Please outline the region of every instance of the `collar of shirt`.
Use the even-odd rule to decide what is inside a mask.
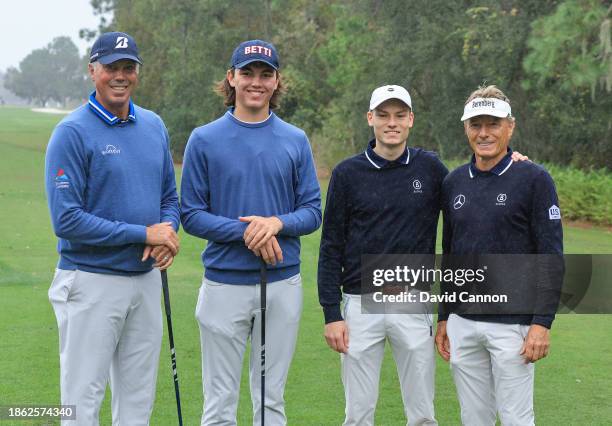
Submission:
[[[404,151],[397,159],[393,160],[388,160],[381,157],[375,153],[374,148],[376,145],[376,140],[374,139],[369,142],[367,149],[365,151],[365,156],[373,166],[379,169],[396,165],[408,165],[410,158],[410,153],[407,145]]]
[[[94,91],[90,94],[88,104],[90,109],[100,118],[105,122],[110,125],[114,125],[118,123],[124,123],[130,121],[135,122],[136,120],[134,107],[133,103],[131,99],[129,101],[129,110],[128,117],[125,121],[116,116],[105,108],[102,104],[97,101],[95,97],[96,95],[96,91]]]
[[[234,113],[235,111],[235,107],[230,107],[226,112],[231,120],[240,125],[244,127],[256,128],[266,126],[271,123],[274,113],[270,110],[267,118],[262,121],[256,122],[249,122],[243,121],[236,117]]]
[[[513,150],[509,146],[507,149],[507,153],[491,170],[487,171],[482,171],[477,168],[475,163],[476,161],[475,156],[473,153],[469,167],[469,172],[470,178],[474,178],[475,176],[484,175],[491,173],[500,176],[508,170],[511,166],[513,162],[512,157]]]

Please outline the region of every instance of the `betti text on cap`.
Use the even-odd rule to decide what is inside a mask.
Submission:
[[[253,62],[264,62],[276,70],[279,70],[280,65],[277,51],[273,44],[260,40],[250,40],[242,43],[234,50],[230,64],[232,68],[240,69]]]

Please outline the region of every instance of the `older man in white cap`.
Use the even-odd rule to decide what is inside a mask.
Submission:
[[[431,314],[424,309],[417,314],[403,315],[384,313],[366,313],[361,309],[367,302],[367,289],[361,287],[362,254],[434,254],[442,181],[448,172],[435,153],[407,146],[407,140],[414,121],[411,98],[407,90],[401,86],[389,85],[373,90],[367,120],[375,135],[365,151],[343,161],[333,170],[328,190],[321,240],[318,275],[319,297],[325,316],[325,338],[330,347],[341,354],[343,380],[346,402],[346,414],[344,425],[373,425],[378,392],[378,385],[385,344],[389,339],[397,367],[408,425],[437,425],[434,415],[434,353]]]
[[[442,206],[444,217],[443,248],[445,254],[458,255],[489,254],[506,255],[504,262],[510,262],[514,254],[531,254],[537,263],[536,274],[532,279],[525,279],[520,267],[513,271],[510,283],[514,293],[523,295],[523,303],[529,301],[524,295],[533,293],[534,307],[528,310],[523,306],[505,312],[479,309],[480,314],[467,313],[457,305],[450,307],[441,303],[436,337],[439,354],[450,363],[461,407],[462,424],[472,426],[494,426],[498,413],[503,425],[534,425],[533,401],[534,363],[549,353],[549,332],[559,298],[563,272],[563,240],[559,204],[553,180],[543,167],[530,162],[514,163],[509,145],[515,126],[508,97],[495,86],[480,87],[467,98],[462,119],[469,144],[474,153],[471,162],[456,169],[443,181]],[[486,283],[496,292],[501,281],[494,276]]]

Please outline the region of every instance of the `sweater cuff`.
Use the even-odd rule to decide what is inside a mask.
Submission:
[[[449,314],[438,314],[437,322],[447,321],[449,316]]]
[[[283,223],[283,227],[278,234],[288,236],[296,236],[296,230],[295,221],[293,217],[293,213],[287,213],[289,214],[278,215],[274,216],[277,218]]]
[[[540,325],[549,329],[550,329],[554,320],[555,316],[553,315],[534,315],[531,322],[532,326],[534,324]]]
[[[172,226],[175,232],[178,232],[180,227],[180,220],[177,221],[177,219],[171,216],[162,216],[160,223],[167,222],[171,222],[172,224]]]
[[[129,224],[126,229],[126,243],[146,243],[146,227],[141,225],[137,225]]]
[[[325,319],[325,324],[332,323],[330,322],[342,321],[343,319],[341,312],[340,304],[336,304],[338,305],[333,305],[323,306],[323,310]]]

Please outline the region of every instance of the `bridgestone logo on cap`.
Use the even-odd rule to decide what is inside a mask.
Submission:
[[[128,48],[128,41],[127,37],[118,36],[116,42],[115,49],[122,48]]]

